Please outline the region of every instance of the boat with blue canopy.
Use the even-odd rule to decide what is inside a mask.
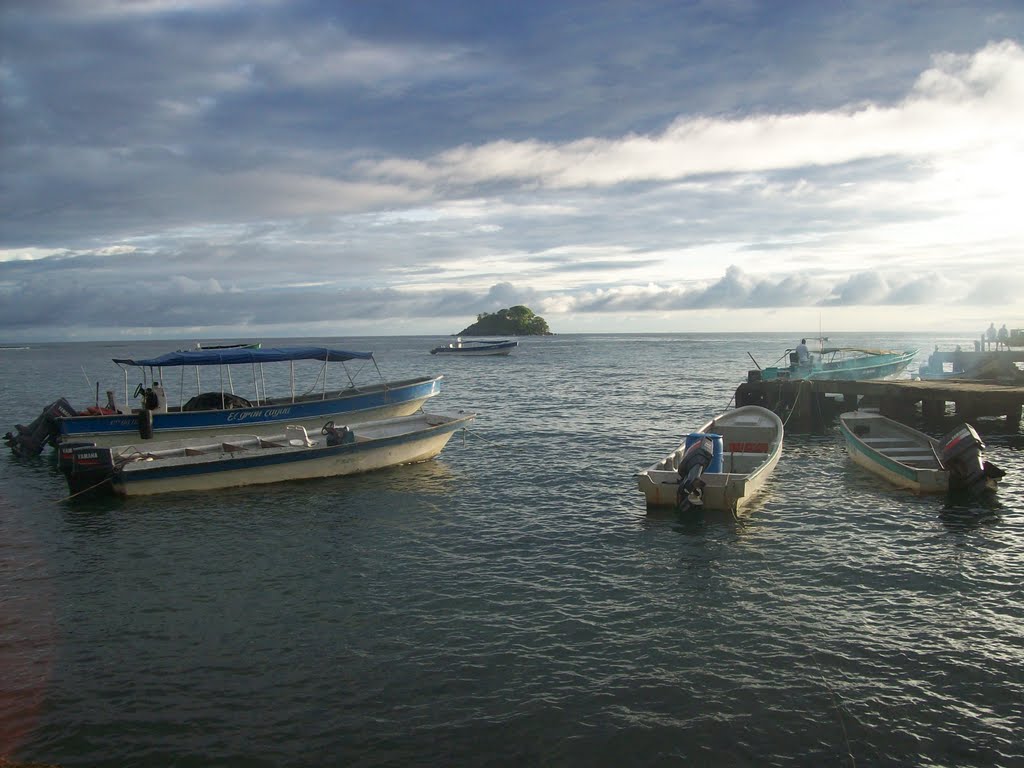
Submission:
[[[290,423],[318,429],[328,419],[348,423],[408,415],[417,411],[427,399],[440,393],[440,374],[386,382],[371,352],[358,352],[314,346],[299,346],[261,349],[243,348],[174,351],[154,358],[117,358],[112,361],[123,371],[124,396],[120,403],[113,390],[107,390],[107,402],[100,404],[98,383],[96,405],[79,412],[63,397],[47,407],[29,427],[19,425],[4,438],[16,455],[37,455],[47,443],[55,445],[79,440],[99,445],[117,445],[133,440],[163,440],[213,436],[226,430],[277,431]],[[357,381],[368,364],[376,371],[377,380],[364,384]],[[313,379],[304,389],[297,388],[296,375]],[[130,372],[141,372],[141,381],[131,390]],[[179,381],[168,384],[168,374]],[[134,400],[138,405],[120,405]]]

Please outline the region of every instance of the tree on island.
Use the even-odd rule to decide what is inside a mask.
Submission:
[[[457,335],[464,336],[477,336],[510,335],[522,336],[535,335],[552,335],[546,322],[543,318],[536,315],[529,308],[520,305],[506,309],[502,309],[493,314],[487,313],[478,314],[476,322],[462,331]]]

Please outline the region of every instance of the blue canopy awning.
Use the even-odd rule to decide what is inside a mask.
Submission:
[[[264,349],[234,349],[192,350],[171,352],[155,358],[145,359],[112,359],[118,364],[147,367],[157,367],[226,365],[304,360],[317,360],[327,362],[342,362],[355,359],[369,360],[373,357],[373,352],[357,352],[331,349],[322,347],[285,347]]]

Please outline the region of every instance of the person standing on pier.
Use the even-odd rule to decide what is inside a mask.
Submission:
[[[986,333],[987,342],[988,342],[987,348],[991,348],[991,347],[996,341],[997,337],[997,333],[993,321],[990,325]]]
[[[1009,348],[1008,344],[1009,332],[1004,322],[998,332],[998,338],[997,349],[1002,348],[1008,350]]]

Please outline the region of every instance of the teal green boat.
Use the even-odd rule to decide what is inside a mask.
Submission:
[[[784,367],[774,366],[748,371],[748,381],[768,381],[780,379],[803,380],[859,380],[884,378],[901,373],[915,358],[920,350],[883,350],[846,347],[823,348],[816,354],[810,354],[808,362],[800,363],[796,351],[787,349],[790,364]]]

